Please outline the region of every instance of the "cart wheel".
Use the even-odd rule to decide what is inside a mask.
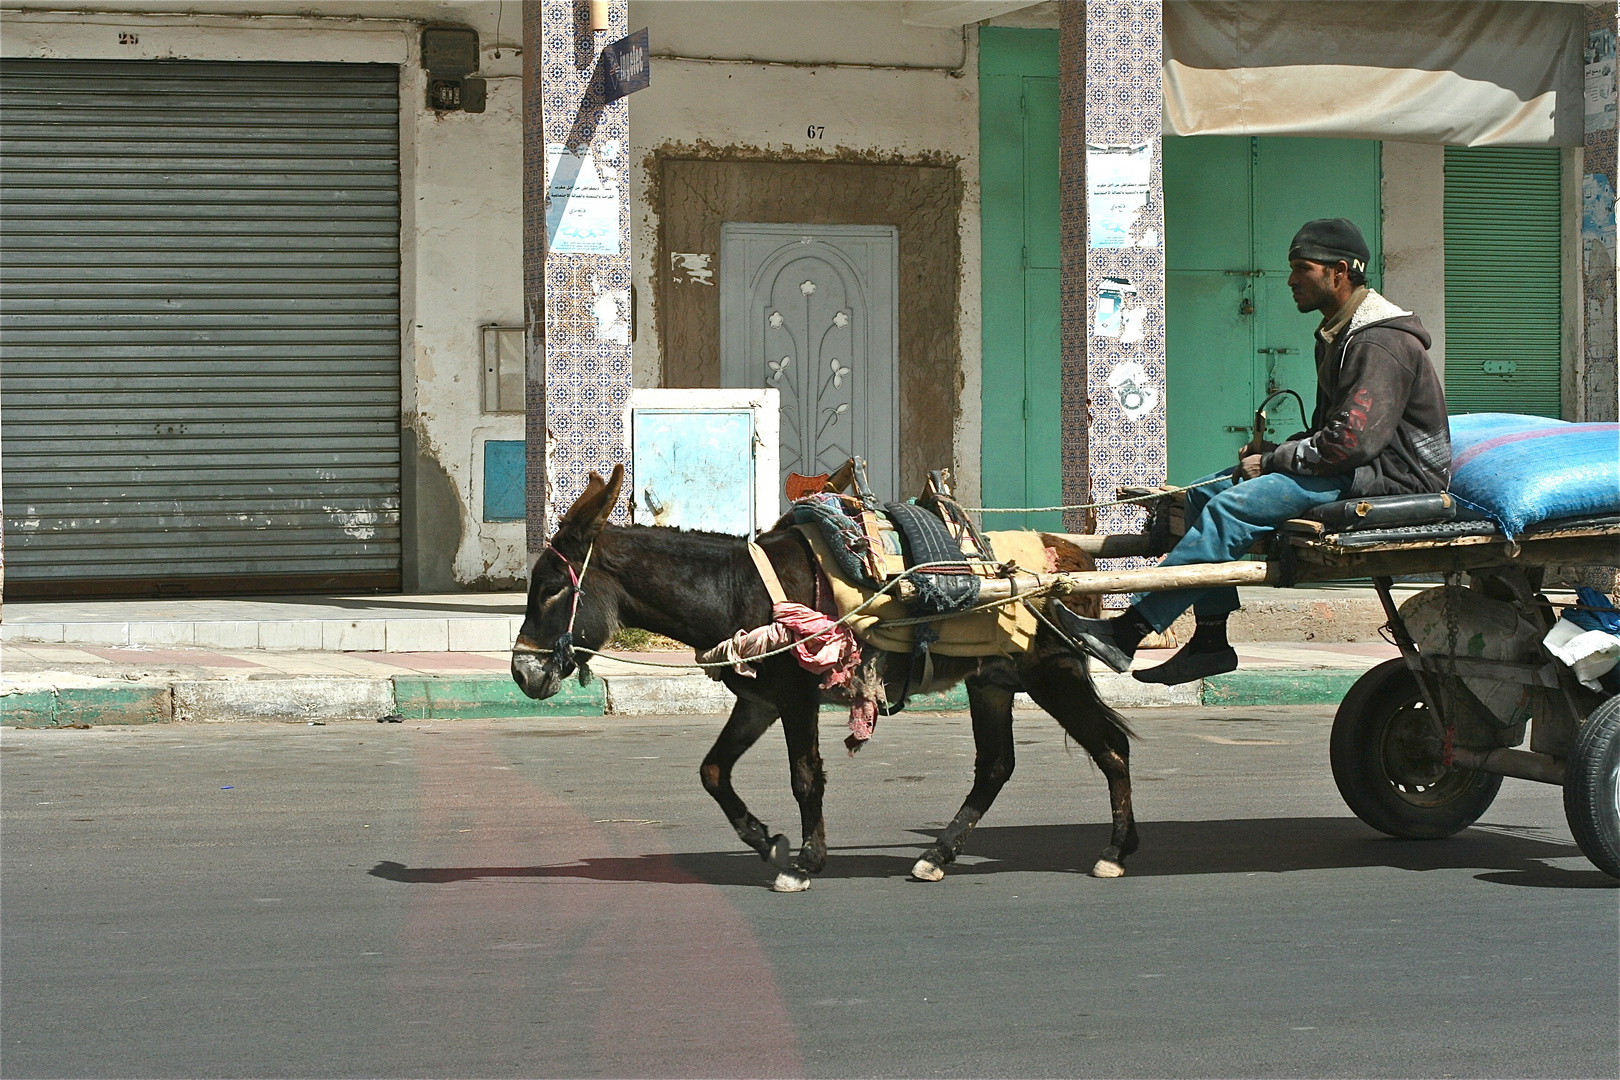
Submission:
[[[1436,716],[1423,701],[1416,681],[1403,660],[1392,659],[1370,670],[1353,685],[1336,714],[1330,742],[1330,758],[1334,779],[1349,808],[1364,822],[1385,833],[1406,839],[1435,839],[1450,836],[1476,821],[1494,801],[1503,777],[1441,763],[1444,732]]]
[[[1620,697],[1613,697],[1594,710],[1580,726],[1567,760],[1564,793],[1566,816],[1580,850],[1600,869],[1611,876],[1620,877]]]

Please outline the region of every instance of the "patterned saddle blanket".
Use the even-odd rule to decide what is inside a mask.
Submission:
[[[1055,545],[1069,547],[1059,539],[1028,531],[982,533],[984,550],[966,529],[946,522],[940,515],[913,503],[889,503],[879,512],[854,497],[820,492],[794,502],[792,516],[797,530],[806,537],[831,586],[841,617],[866,603],[889,581],[914,567],[927,565],[928,571],[910,573],[919,595],[909,603],[886,595],[849,623],[861,641],[887,652],[913,653],[920,646],[944,656],[1011,655],[1029,650],[1039,621],[1022,603],[975,611],[981,579],[998,576],[1009,562],[1027,571],[1048,571],[1073,557],[1061,558]],[[890,625],[897,619],[968,612],[924,624]]]

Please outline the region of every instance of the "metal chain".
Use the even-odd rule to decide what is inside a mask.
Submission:
[[[1443,610],[1447,632],[1447,671],[1439,695],[1442,714],[1439,718],[1443,727],[1442,764],[1449,764],[1454,751],[1456,728],[1454,716],[1456,701],[1456,682],[1457,678],[1456,655],[1458,639],[1460,634],[1459,616],[1454,598],[1454,589],[1461,588],[1461,574],[1443,576]]]

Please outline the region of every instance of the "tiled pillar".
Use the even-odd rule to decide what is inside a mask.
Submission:
[[[1586,113],[1582,186],[1582,264],[1584,311],[1583,350],[1577,418],[1586,421],[1613,421],[1620,418],[1620,384],[1617,379],[1616,236],[1615,196],[1617,184],[1617,95],[1616,72],[1617,8],[1611,3],[1586,5],[1587,40],[1585,77]]]
[[[1161,169],[1162,11],[1160,0],[1091,0],[1060,6],[1061,209],[1064,249],[1062,265],[1063,432],[1065,501],[1071,503],[1108,501],[1121,484],[1159,484],[1166,477],[1164,213]],[[1097,532],[1135,531],[1142,512],[1126,506],[1097,510]],[[1133,162],[1144,162],[1145,193],[1132,197]],[[1084,524],[1079,515],[1070,516],[1070,528]]]
[[[591,32],[589,0],[528,0],[524,4],[524,169],[523,192],[525,313],[529,352],[526,412],[528,549],[539,552],[559,516],[582,490],[592,469],[605,474],[618,462],[629,466],[624,414],[632,384],[630,350],[630,259],[627,100],[604,105],[599,55],[604,47],[628,33],[628,0],[608,0],[609,29],[604,33]],[[549,244],[543,231],[547,213],[548,149],[560,144],[567,153],[563,174],[587,160],[600,179],[599,190],[618,192],[617,244],[610,231],[592,243],[581,243],[589,228],[556,221],[563,201],[552,207],[553,233]],[[565,250],[581,246],[614,249],[583,252]]]
[[[1086,132],[1086,4],[1082,2],[1059,3],[1060,324],[1060,398],[1062,501],[1069,506],[1091,502],[1087,455],[1089,419],[1087,364],[1088,324],[1085,162]],[[1072,510],[1064,515],[1064,528],[1072,532],[1092,532],[1096,515]]]

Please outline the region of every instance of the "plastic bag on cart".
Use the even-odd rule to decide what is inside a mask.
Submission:
[[[1560,619],[1542,641],[1550,653],[1568,667],[1579,681],[1590,689],[1602,692],[1605,688],[1600,680],[1620,663],[1620,637],[1603,630],[1588,630],[1566,617]]]
[[[1422,590],[1402,603],[1399,611],[1421,654],[1429,658],[1442,658],[1448,655],[1516,663],[1533,663],[1538,659],[1537,647],[1542,636],[1539,626],[1522,616],[1514,605],[1489,598],[1473,590],[1451,585]],[[1531,687],[1521,683],[1496,680],[1472,673],[1459,678],[1505,728],[1528,721],[1531,713]],[[1454,654],[1452,627],[1455,622]]]
[[[1541,417],[1499,413],[1478,413],[1453,416],[1450,420],[1452,451],[1451,492],[1466,504],[1489,515],[1509,537],[1516,537],[1531,525],[1550,520],[1620,512],[1620,423],[1572,423]]]

